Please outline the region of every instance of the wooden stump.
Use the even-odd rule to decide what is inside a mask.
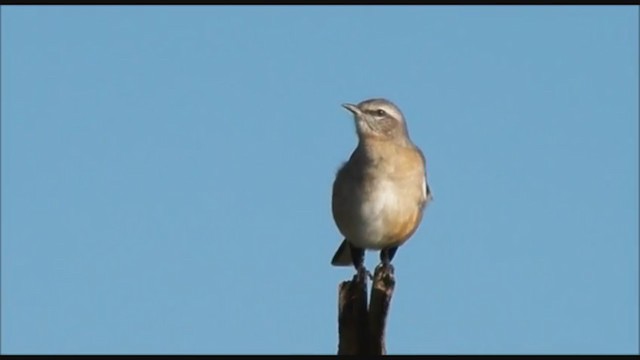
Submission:
[[[394,269],[392,265],[385,266],[381,264],[376,267],[373,277],[370,301],[367,305],[367,276],[359,278],[356,274],[352,280],[342,282],[339,286],[338,310],[339,336],[338,355],[386,355],[385,334],[386,320],[395,285]]]

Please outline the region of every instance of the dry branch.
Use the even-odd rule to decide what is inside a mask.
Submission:
[[[338,302],[339,312],[338,320],[339,324],[339,336],[338,355],[386,355],[385,340],[385,332],[386,320],[395,285],[394,270],[392,265],[385,266],[380,265],[376,268],[373,279],[370,303],[367,306],[367,278],[355,275],[352,280],[342,282],[339,286],[339,298]]]

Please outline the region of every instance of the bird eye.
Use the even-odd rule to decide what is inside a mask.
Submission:
[[[384,110],[380,109],[377,110],[377,114],[378,116],[382,116],[386,115],[386,112]]]

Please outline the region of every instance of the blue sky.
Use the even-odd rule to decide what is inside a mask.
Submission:
[[[397,280],[387,331],[387,347],[390,354],[638,353],[638,7],[446,6],[398,7],[317,6],[13,7],[1,7],[2,314],[2,353],[42,353],[335,354],[337,347],[337,285],[354,273],[353,269],[330,267],[330,260],[341,239],[330,214],[331,186],[335,172],[357,144],[353,121],[341,104],[382,96],[394,101],[405,113],[412,139],[425,151],[433,198],[419,230],[394,258]],[[376,266],[377,253],[367,253],[367,267]]]

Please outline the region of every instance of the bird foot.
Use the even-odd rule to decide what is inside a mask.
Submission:
[[[363,266],[360,266],[357,270],[357,275],[358,281],[362,283],[366,283],[367,279],[372,280],[373,280],[373,274],[369,271]]]
[[[385,272],[393,275],[395,271],[394,266],[389,262],[381,262],[378,266],[377,265],[376,272],[380,271],[384,271]]]

